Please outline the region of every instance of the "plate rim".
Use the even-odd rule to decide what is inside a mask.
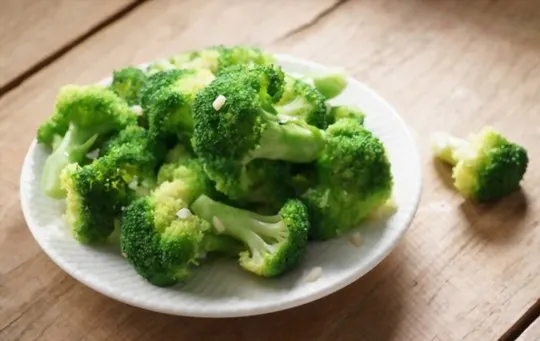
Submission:
[[[404,138],[408,139],[411,146],[411,153],[413,168],[415,172],[411,174],[415,179],[415,192],[411,199],[412,203],[397,231],[386,249],[380,249],[366,266],[343,276],[337,283],[323,287],[316,291],[298,296],[294,299],[273,302],[257,308],[245,308],[214,312],[206,310],[188,309],[181,307],[174,309],[153,306],[149,301],[129,299],[97,281],[85,278],[64,259],[60,257],[43,242],[37,235],[36,230],[39,226],[30,213],[29,201],[22,199],[27,196],[23,193],[23,181],[27,178],[26,174],[29,170],[29,164],[37,146],[37,141],[35,137],[27,150],[21,169],[19,180],[19,199],[25,222],[33,237],[42,250],[59,268],[85,286],[105,296],[122,303],[150,311],[171,315],[201,318],[228,318],[253,316],[272,313],[298,307],[319,300],[336,292],[350,285],[371,271],[385,259],[394,250],[410,227],[419,207],[423,184],[423,175],[419,150],[417,142],[414,137],[411,130],[403,118],[388,101],[372,89],[352,76],[348,76],[348,80],[360,88],[371,97],[387,108],[403,129]],[[312,68],[329,68],[329,66],[310,60],[281,53],[272,53],[278,62],[284,62],[302,64]],[[96,83],[100,84],[110,82],[111,76],[107,76]],[[142,63],[137,67],[144,67],[150,63]]]

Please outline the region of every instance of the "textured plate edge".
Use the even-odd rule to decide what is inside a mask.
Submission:
[[[122,296],[118,295],[107,286],[99,286],[94,282],[87,279],[76,271],[72,271],[63,261],[58,261],[53,251],[48,249],[37,236],[34,229],[37,224],[33,219],[27,206],[28,200],[23,199],[24,195],[22,183],[27,177],[28,165],[37,145],[37,140],[33,140],[24,159],[19,182],[19,193],[22,212],[28,227],[33,237],[44,252],[54,263],[69,275],[89,288],[110,298],[122,303],[147,310],[171,315],[204,318],[227,318],[253,316],[272,313],[298,307],[313,302],[328,296],[350,285],[371,271],[385,259],[396,247],[410,227],[418,209],[421,197],[423,178],[420,155],[417,143],[412,134],[410,129],[404,120],[393,107],[381,96],[373,90],[353,77],[349,77],[349,82],[353,83],[364,91],[389,110],[402,126],[405,136],[412,148],[410,156],[416,159],[412,162],[416,185],[415,192],[410,202],[414,202],[404,217],[401,230],[388,242],[388,247],[383,251],[376,253],[372,260],[360,271],[353,271],[349,276],[345,276],[338,284],[329,286],[314,293],[306,294],[284,303],[268,304],[261,308],[255,309],[250,308],[229,312],[212,313],[195,309],[187,309],[183,308],[171,309],[157,308],[145,302],[140,302],[126,299]],[[273,53],[278,62],[285,62],[303,64],[315,68],[328,68],[328,66],[309,60],[298,58],[287,54]],[[98,84],[107,84],[111,78],[107,77],[98,82]],[[138,66],[142,67],[149,64],[145,63]]]

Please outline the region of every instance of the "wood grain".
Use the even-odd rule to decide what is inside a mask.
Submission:
[[[27,0],[0,0],[0,89],[21,74],[86,32],[108,17],[120,11],[132,2],[132,0],[43,0],[39,1]]]
[[[215,339],[213,330],[219,330],[220,340],[496,340],[540,297],[540,239],[538,235],[540,180],[535,155],[539,155],[540,119],[538,102],[540,85],[540,23],[536,19],[540,9],[534,1],[418,1],[412,0],[362,1],[204,1],[154,1],[140,6],[133,13],[86,41],[0,100],[0,162],[4,171],[0,172],[0,256],[0,340],[122,340]],[[391,256],[367,276],[343,290],[320,301],[285,312],[250,318],[222,320],[191,319],[157,314],[129,307],[97,294],[65,275],[39,250],[25,226],[17,201],[18,179],[22,159],[39,123],[48,115],[59,85],[96,81],[116,67],[162,57],[181,50],[219,43],[249,43],[326,63],[343,66],[390,101],[398,109],[416,135],[424,161],[424,186],[422,203],[410,231]],[[428,134],[439,128],[465,134],[489,123],[529,149],[532,161],[521,191],[493,206],[477,206],[464,201],[448,184],[448,170],[432,162],[427,143]]]

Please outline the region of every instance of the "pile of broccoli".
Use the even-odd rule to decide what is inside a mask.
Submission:
[[[156,286],[170,286],[187,280],[194,269],[202,265],[211,257],[227,257],[237,261],[245,271],[264,277],[280,276],[297,267],[302,261],[309,243],[336,238],[356,228],[391,199],[394,183],[390,161],[382,141],[364,125],[365,114],[357,107],[332,105],[330,100],[341,94],[347,86],[347,77],[341,72],[332,72],[301,78],[288,74],[276,63],[272,55],[256,48],[244,46],[216,46],[197,51],[186,52],[141,68],[131,66],[114,72],[109,85],[67,85],[60,90],[52,115],[38,128],[37,141],[51,150],[42,173],[42,190],[48,197],[66,201],[65,219],[74,237],[83,244],[100,245],[118,236],[122,254],[140,276]],[[467,197],[481,201],[498,199],[516,190],[527,168],[528,158],[524,148],[509,141],[490,127],[466,140],[439,133],[434,141],[435,155],[453,166],[453,178],[457,189]]]

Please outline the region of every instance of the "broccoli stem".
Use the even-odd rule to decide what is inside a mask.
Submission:
[[[340,70],[334,70],[313,77],[313,81],[314,85],[321,94],[327,99],[331,99],[341,94],[348,84],[347,76]]]
[[[469,142],[463,139],[457,138],[449,134],[441,132],[439,132],[432,135],[431,141],[434,154],[441,160],[450,164],[453,166],[462,158],[463,154],[467,152],[467,147],[469,146]]]
[[[284,223],[279,215],[273,216],[265,216],[217,202],[205,195],[203,195],[194,201],[191,207],[192,211],[199,217],[212,223],[218,232],[232,237],[241,241],[248,246],[252,254],[263,252],[270,248],[265,239],[279,239],[284,228]]]
[[[71,124],[63,139],[56,145],[54,150],[45,162],[42,177],[42,188],[45,194],[55,199],[60,199],[65,198],[66,193],[62,188],[60,178],[61,172],[68,164],[81,161],[90,149],[97,138],[97,134],[91,134],[87,133]]]
[[[219,253],[219,254],[232,257],[237,255],[244,250],[243,244],[238,242],[237,240],[228,236],[224,236],[211,234],[205,236],[203,243],[205,251],[211,253]]]
[[[269,114],[263,114],[267,121],[258,147],[251,153],[250,158],[253,159],[260,158],[265,159],[280,160],[299,163],[306,163],[315,160],[323,149],[325,144],[324,132],[313,126],[296,122],[279,122],[276,116]]]

